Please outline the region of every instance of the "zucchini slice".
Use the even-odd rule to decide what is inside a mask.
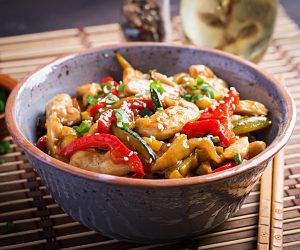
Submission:
[[[251,117],[245,117],[234,122],[233,123],[233,130],[236,135],[244,134],[256,131],[267,127],[271,125],[271,121],[266,117],[262,116],[253,116]]]
[[[137,151],[140,158],[144,163],[150,163],[154,162],[157,158],[157,157],[155,153],[152,149],[138,134],[133,131],[129,129],[123,129],[118,127],[112,124],[111,129],[112,133],[127,146],[132,150],[136,150]]]
[[[161,101],[160,98],[158,91],[155,89],[150,88],[150,92],[152,101],[154,106],[154,110],[156,111],[161,110],[163,110],[163,106]]]

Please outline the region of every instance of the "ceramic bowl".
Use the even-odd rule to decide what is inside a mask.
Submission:
[[[8,95],[17,84],[17,81],[11,77],[5,74],[0,74],[0,89],[5,89]],[[0,140],[4,137],[8,135],[9,135],[5,120],[5,113],[1,113],[3,114],[0,114]]]
[[[225,53],[211,50],[154,43],[137,43],[108,46],[59,59],[31,74],[12,93],[7,104],[7,124],[14,139],[24,150],[29,160],[37,170],[56,201],[69,215],[89,228],[97,231],[106,236],[120,240],[143,243],[168,242],[190,238],[208,231],[224,222],[237,211],[265,169],[269,160],[286,144],[292,132],[296,119],[295,106],[291,97],[285,87],[271,76],[262,71],[252,64]],[[36,140],[35,129],[38,116],[44,113],[46,103],[58,93],[66,92],[73,95],[75,87],[88,82],[96,82],[104,76],[112,76],[116,79],[121,79],[122,70],[116,60],[115,54],[117,50],[137,68],[146,73],[149,69],[157,69],[164,74],[171,75],[177,72],[186,71],[191,64],[205,64],[231,85],[236,87],[242,98],[261,101],[269,108],[272,125],[266,138],[268,146],[264,152],[243,164],[226,171],[203,176],[182,179],[160,180],[143,180],[99,174],[77,168],[53,158],[33,146]]]

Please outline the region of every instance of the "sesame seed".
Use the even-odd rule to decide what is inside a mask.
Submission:
[[[130,159],[127,157],[122,158],[126,161],[128,161]]]
[[[129,156],[129,157],[133,155],[133,151],[131,151],[128,156]]]
[[[160,123],[158,124],[158,128],[161,132],[162,131],[164,130],[164,126]]]
[[[221,101],[218,103],[223,104],[225,103],[224,100],[219,100]]]
[[[188,149],[189,147],[188,142],[187,144],[187,140],[186,138],[183,142],[183,146]]]
[[[129,136],[126,137],[127,141],[131,140],[130,139]]]

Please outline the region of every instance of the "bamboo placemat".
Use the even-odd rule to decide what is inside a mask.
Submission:
[[[256,249],[258,241],[263,244],[261,249],[267,249],[268,244],[276,249],[280,249],[282,243],[281,232],[273,237],[273,246],[268,234],[270,231],[264,231],[265,226],[271,228],[271,221],[264,223],[261,210],[266,217],[272,216],[271,205],[260,208],[260,184],[256,185],[238,213],[221,226],[209,233],[196,238],[175,244],[153,245],[142,246],[137,244],[126,243],[104,237],[86,228],[63,212],[61,208],[57,205],[19,147],[13,143],[10,136],[5,139],[11,144],[11,150],[0,158],[5,161],[0,167],[0,249],[125,249],[129,248],[144,249]],[[280,79],[284,79],[296,102],[298,113],[297,124],[293,135],[285,150],[284,193],[284,218],[283,245],[285,249],[300,249],[300,163],[299,159],[300,153],[300,65],[300,31],[295,23],[280,9],[279,16],[273,41],[260,66],[277,75]],[[118,43],[125,40],[118,24],[112,24],[75,29],[71,29],[12,37],[0,38],[0,73],[6,73],[20,80],[29,72],[61,55],[76,52],[82,49],[95,47],[105,44]],[[272,172],[270,167],[264,176],[261,187],[271,189],[272,179],[280,178],[277,172]],[[173,21],[173,43],[182,43],[182,36],[178,28],[179,20],[176,16]],[[280,209],[275,211],[280,214]],[[276,229],[281,231],[280,226]]]

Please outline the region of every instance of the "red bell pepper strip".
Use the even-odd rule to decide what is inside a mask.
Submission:
[[[237,165],[236,164],[235,162],[230,162],[224,165],[219,167],[210,173],[210,174],[223,171],[231,168]]]
[[[230,119],[231,118],[226,118],[228,119],[221,119],[220,122],[221,122],[220,131],[218,135],[222,143],[227,147],[234,143],[236,141],[236,137],[234,131],[233,133],[232,125]]]
[[[104,77],[101,81],[101,83],[106,83],[112,81],[114,81],[113,77],[107,76],[108,77]]]
[[[124,110],[130,119],[133,120],[134,114],[136,114],[146,107],[151,108],[153,108],[153,104],[151,100],[147,99],[129,99],[131,100],[127,100],[122,103],[120,108]],[[110,133],[110,128],[112,124],[116,122],[116,118],[113,109],[109,109],[101,114],[98,120],[98,132],[101,133]]]
[[[98,132],[102,134],[103,133],[109,134],[110,132],[110,128],[112,124],[116,122],[116,118],[113,109],[110,109],[104,112],[99,116],[98,123]]]
[[[43,135],[45,136],[40,137],[36,143],[36,148],[37,146],[40,150],[45,151],[47,150],[47,135]]]
[[[116,137],[112,135],[108,134],[102,134],[96,135],[85,136],[78,138],[65,146],[63,149],[58,152],[58,155],[70,157],[72,155],[76,152],[88,148],[95,147],[100,148],[106,150],[110,150],[110,156],[113,163],[120,164],[128,164],[130,171],[141,174],[144,174],[143,166],[141,161],[136,154],[135,154],[130,150]]]
[[[106,102],[100,101],[99,102],[92,106],[88,111],[91,116],[94,117],[99,110],[100,109],[106,106]]]
[[[184,125],[181,132],[185,134],[190,138],[199,137],[203,136],[207,134],[211,134],[215,136],[218,136],[220,129],[221,124],[219,120],[213,119],[204,120],[193,122],[189,122]]]
[[[113,78],[108,76],[108,77],[103,78],[101,82],[101,85],[102,87],[107,86],[110,91],[110,93],[119,97],[122,93],[121,93],[118,91],[119,85]],[[110,85],[107,84],[110,83]]]
[[[239,103],[239,93],[233,88],[231,88],[222,100],[221,100],[219,105],[214,109],[210,107],[207,111],[201,114],[200,120],[207,119],[223,119],[227,118],[233,114],[236,108]]]
[[[215,119],[208,119],[206,120],[202,120],[194,122],[189,122],[184,125],[181,132],[185,134],[190,138],[199,137],[203,136],[206,134],[211,134],[215,136],[219,136],[220,139],[222,143],[226,146],[228,146],[235,142],[236,138],[234,133],[230,127],[231,125],[228,119],[223,119],[219,120]]]

